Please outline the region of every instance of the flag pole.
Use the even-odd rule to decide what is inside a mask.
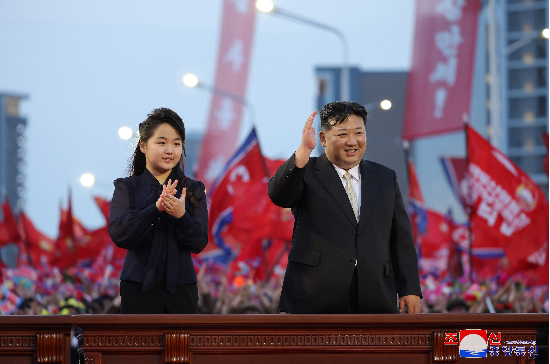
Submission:
[[[410,204],[409,198],[410,196],[410,190],[409,192],[410,187],[411,175],[409,164],[409,160],[410,154],[409,152],[410,148],[410,141],[403,139],[402,144],[405,160],[406,167],[407,183],[407,201],[406,205],[407,213],[409,217],[411,228],[414,222],[411,219],[411,215],[412,213],[409,208]],[[419,234],[415,236],[413,232],[413,240],[418,259],[420,258],[419,253],[419,246],[417,243],[417,239],[420,239]]]
[[[285,247],[280,251],[271,267],[269,269],[264,280],[264,283],[269,281],[269,279],[273,273],[275,269],[275,268],[279,263],[283,256],[290,251],[290,241],[285,241]]]
[[[261,146],[259,140],[255,123],[253,123],[253,129],[256,136],[256,138],[260,152],[262,163],[266,177],[271,178],[267,165],[265,158],[261,150]]]
[[[402,143],[405,159],[406,166],[407,166],[406,170],[408,181],[410,181],[410,173],[408,165],[408,161],[410,156],[409,149],[410,151],[410,142],[407,140],[403,140]]]
[[[468,217],[468,247],[469,263],[470,267],[469,272],[469,279],[472,284],[473,282],[473,255],[472,242],[473,238],[471,220],[471,205],[466,208],[468,209],[467,213]],[[469,125],[467,120],[465,120],[464,125],[465,140],[466,150],[466,171],[465,178],[467,179],[468,191],[469,196],[470,194],[470,187],[471,185],[469,181],[469,172],[468,174],[470,159],[469,161],[468,138],[468,129]]]

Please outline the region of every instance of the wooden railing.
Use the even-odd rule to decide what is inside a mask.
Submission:
[[[70,363],[70,339],[72,320],[72,316],[0,316],[0,364],[44,363]]]
[[[70,363],[70,328],[78,334],[81,360],[85,364],[195,363],[275,363],[280,364],[301,363],[312,364],[335,363],[397,363],[404,364],[427,363],[529,363],[533,357],[516,355],[506,356],[501,351],[498,357],[492,356],[476,359],[459,357],[458,345],[445,345],[445,334],[458,332],[465,329],[481,329],[493,333],[501,333],[502,346],[508,341],[536,341],[538,352],[537,362],[548,362],[548,314],[426,314],[418,315],[396,314],[392,315],[89,315],[67,316],[0,316],[0,363]]]

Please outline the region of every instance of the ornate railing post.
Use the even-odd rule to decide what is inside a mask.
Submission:
[[[187,364],[191,363],[190,348],[189,332],[185,331],[175,331],[173,332],[166,332],[165,334],[164,353],[165,363],[183,363]]]

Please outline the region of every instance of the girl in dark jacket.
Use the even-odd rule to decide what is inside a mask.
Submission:
[[[164,313],[183,314],[198,313],[197,281],[190,253],[200,253],[207,244],[208,218],[204,184],[185,176],[183,157],[184,153],[185,131],[181,118],[172,110],[164,108],[154,110],[139,127],[139,142],[130,161],[128,177],[114,180],[115,188],[112,201],[109,222],[109,233],[113,241],[118,247],[128,249],[121,275],[121,314],[160,314]]]

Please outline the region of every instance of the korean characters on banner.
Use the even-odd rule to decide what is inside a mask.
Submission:
[[[469,111],[473,64],[479,7],[479,0],[417,0],[415,42],[412,68],[409,76],[403,135],[403,139],[410,140],[424,136],[460,130]]]
[[[471,189],[471,195],[472,201],[481,200],[476,211],[478,216],[484,219],[489,227],[497,227],[500,233],[505,237],[509,237],[514,233],[522,229],[532,221],[522,209],[522,205],[526,205],[530,206],[534,203],[533,198],[536,192],[530,190],[530,186],[523,184],[518,187],[518,196],[511,195],[477,165],[473,163],[469,165],[468,173]],[[496,223],[498,215],[502,215],[502,219],[498,227]]]
[[[468,191],[467,202],[470,207],[470,218],[473,236],[472,243],[472,248],[503,248],[511,271],[515,272],[530,269],[537,269],[545,265],[547,261],[548,245],[548,205],[543,191],[529,177],[501,152],[495,148],[472,128],[468,126],[467,130],[469,162],[467,170]]]
[[[503,342],[501,332],[489,332],[486,330],[471,329],[467,330],[461,330],[458,332],[445,332],[444,345],[459,345],[459,356],[471,358],[493,356],[521,356],[534,357],[538,356],[538,349],[535,340],[508,340]]]
[[[428,78],[430,83],[438,85],[433,96],[435,102],[435,106],[433,110],[433,117],[440,120],[443,115],[443,109],[447,99],[448,93],[448,89],[454,86],[456,81],[458,61],[459,46],[463,41],[461,34],[461,27],[459,22],[462,17],[462,9],[466,3],[465,1],[455,1],[450,0],[439,3],[436,9],[436,13],[441,14],[449,23],[449,28],[435,33],[434,39],[436,48],[440,51],[440,55],[445,59],[436,62],[435,68]]]

